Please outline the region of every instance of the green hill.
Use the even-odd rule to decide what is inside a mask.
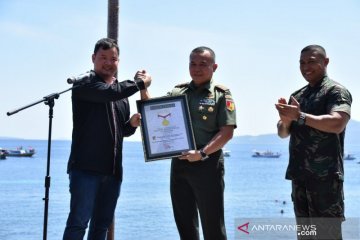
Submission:
[[[283,139],[282,139],[275,134],[262,134],[264,135],[252,136],[247,135],[245,136],[239,136],[235,137],[231,140],[232,144],[245,144],[249,143],[256,144],[288,144],[289,138]],[[347,126],[345,140],[345,145],[360,145],[360,121],[350,120]]]

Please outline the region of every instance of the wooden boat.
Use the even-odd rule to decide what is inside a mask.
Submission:
[[[257,158],[279,158],[281,155],[281,153],[277,152],[273,152],[268,150],[266,151],[254,151],[254,154],[253,152],[252,157]]]

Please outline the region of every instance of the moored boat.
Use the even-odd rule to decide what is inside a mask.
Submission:
[[[0,150],[0,160],[2,160],[6,159],[5,150],[1,149]]]
[[[31,148],[25,149],[23,147],[19,147],[16,149],[6,149],[4,150],[4,154],[5,156],[14,157],[32,157],[35,153],[35,149]]]
[[[253,152],[252,157],[257,158],[279,158],[281,155],[281,153],[277,152],[273,152],[268,150],[266,151],[254,151],[254,154]]]
[[[357,158],[352,154],[345,154],[344,156],[344,160],[353,160]]]
[[[231,151],[229,150],[223,149],[223,153],[224,157],[230,157],[230,155]]]

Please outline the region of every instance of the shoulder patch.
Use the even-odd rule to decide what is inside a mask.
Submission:
[[[228,88],[222,85],[215,85],[215,88],[219,89],[220,91],[225,92],[229,90]]]
[[[188,87],[189,86],[189,82],[185,82],[187,83],[182,83],[175,86],[175,88],[176,88]]]

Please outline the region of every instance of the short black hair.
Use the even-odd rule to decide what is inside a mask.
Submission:
[[[119,55],[119,48],[116,40],[109,38],[103,38],[99,40],[98,40],[96,44],[95,43],[94,54],[96,54],[100,48],[106,50],[112,48],[116,48]]]
[[[317,51],[322,55],[323,55],[324,58],[326,58],[326,51],[322,46],[318,45],[309,45],[307,46],[301,50],[301,53],[309,51],[313,51],[313,50]]]
[[[215,63],[215,60],[216,56],[214,51],[210,48],[205,46],[201,46],[199,47],[198,47],[192,50],[190,56],[194,53],[205,53],[203,52],[208,51],[210,53],[211,57]]]

